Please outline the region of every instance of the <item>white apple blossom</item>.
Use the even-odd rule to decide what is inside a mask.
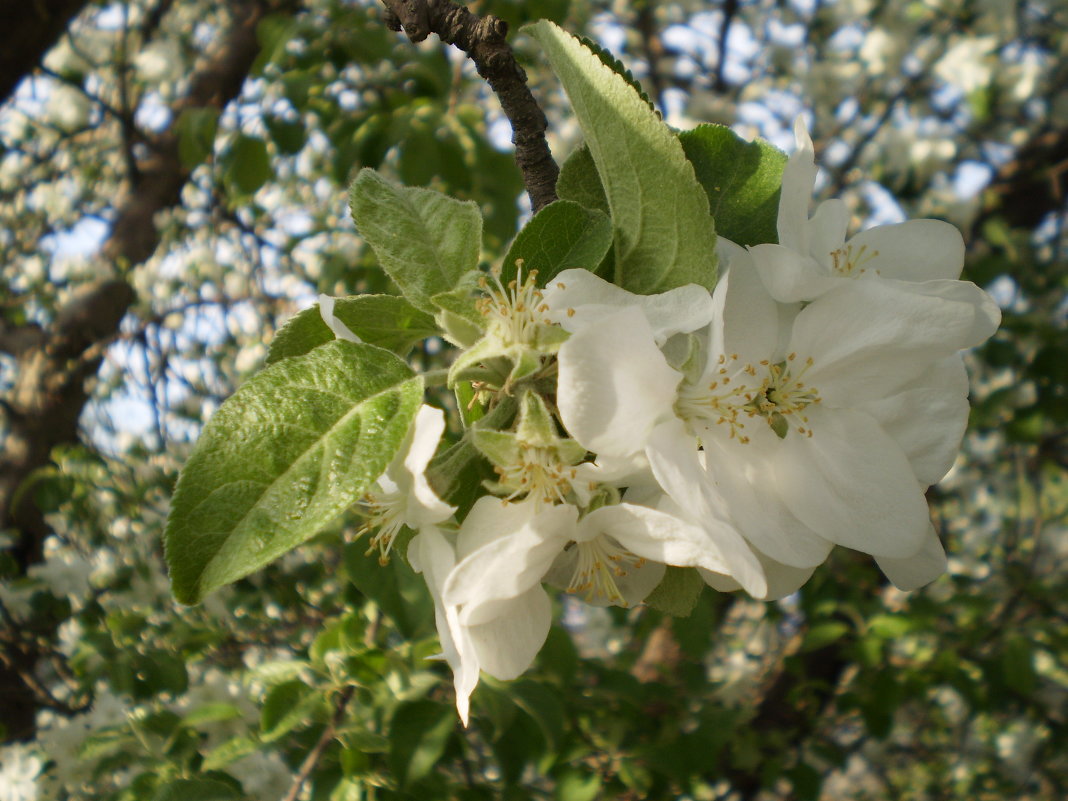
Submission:
[[[0,801],[34,801],[38,796],[36,780],[44,763],[37,752],[24,744],[17,743],[0,748]]]
[[[929,545],[929,521],[922,489],[948,467],[947,455],[959,442],[961,420],[967,411],[953,359],[958,351],[988,336],[994,325],[983,309],[939,282],[902,286],[903,282],[847,281],[837,284],[803,309],[778,303],[763,288],[747,252],[738,250],[714,295],[716,316],[706,334],[704,366],[688,366],[685,376],[669,366],[641,312],[631,307],[603,319],[596,328],[580,328],[561,349],[558,403],[565,427],[584,447],[615,459],[643,449],[661,486],[692,520],[724,522],[716,533],[719,544],[730,542],[731,523],[742,531],[751,549],[726,548],[735,558],[729,574],[756,597],[769,597],[768,570],[782,566],[806,571],[823,561],[835,542],[889,560],[908,559]],[[921,397],[928,407],[910,417],[902,412]],[[922,481],[911,462],[921,465]]]
[[[1000,313],[992,299],[974,284],[957,280],[964,264],[964,242],[957,228],[938,220],[916,220],[871,228],[845,240],[850,217],[844,203],[837,198],[822,202],[810,219],[808,211],[816,175],[812,143],[802,118],[795,120],[796,150],[785,167],[777,221],[779,244],[756,245],[749,249],[757,269],[769,293],[781,303],[809,301],[842,284],[857,279],[877,279],[898,284],[900,290],[928,294],[935,292],[948,298],[973,304],[976,308],[975,344],[992,335],[1000,320]],[[722,246],[734,257],[740,248],[725,241]]]
[[[452,516],[455,508],[441,500],[430,486],[425,474],[426,467],[433,457],[445,427],[444,414],[440,409],[423,405],[418,412],[414,422],[396,457],[368,494],[365,504],[369,517],[362,531],[376,530],[370,541],[368,553],[378,548],[383,565],[388,560],[389,552],[396,537],[405,526],[417,531],[424,527],[440,523]]]
[[[542,646],[550,626],[551,604],[541,582],[555,583],[597,605],[631,605],[644,599],[662,579],[665,564],[699,567],[719,573],[729,572],[729,566],[703,529],[666,512],[625,502],[602,506],[581,516],[577,507],[568,504],[550,505],[535,501],[508,503],[491,496],[478,500],[462,524],[456,543],[456,565],[449,572],[442,591],[449,638],[456,648],[459,669],[454,668],[458,710],[466,725],[470,697],[482,669],[500,679],[513,679],[527,669]]]

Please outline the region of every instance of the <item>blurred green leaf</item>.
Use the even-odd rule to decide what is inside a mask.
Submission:
[[[457,719],[455,710],[450,706],[426,700],[420,700],[399,705],[392,718],[389,735],[390,743],[389,761],[393,773],[400,785],[404,787],[420,780],[430,772],[444,752],[448,740],[456,725]]]

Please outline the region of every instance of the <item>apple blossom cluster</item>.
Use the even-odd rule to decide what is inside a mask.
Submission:
[[[908,591],[930,582],[945,570],[946,557],[929,517],[924,491],[950,470],[966,426],[968,382],[960,352],[990,338],[1000,320],[997,305],[976,285],[958,280],[965,252],[959,231],[944,222],[920,220],[873,228],[846,240],[848,214],[841,200],[827,200],[808,216],[816,172],[811,141],[801,121],[796,126],[797,149],[785,167],[777,221],[779,242],[743,248],[720,238],[721,279],[713,292],[692,284],[654,295],[635,295],[585,270],[564,270],[541,288],[534,273],[483,284],[484,335],[453,364],[450,383],[469,382],[485,405],[515,404],[507,430],[473,429],[473,443],[498,474],[463,517],[436,495],[425,474],[445,428],[443,411],[423,405],[402,449],[366,501],[371,548],[385,559],[403,527],[415,530],[406,554],[432,593],[443,654],[454,672],[458,708],[464,723],[480,672],[508,680],[528,669],[550,628],[551,600],[543,584],[571,593],[591,604],[628,606],[642,602],[661,582],[667,566],[694,568],[717,591],[742,589],[756,599],[778,599],[798,590],[836,545],[871,554],[893,584]],[[323,318],[340,338],[350,337],[324,298]]]

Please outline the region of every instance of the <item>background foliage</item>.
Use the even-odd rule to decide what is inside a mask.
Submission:
[[[200,799],[535,798],[1061,799],[1068,793],[1068,608],[1064,562],[1068,551],[1068,237],[1068,5],[1062,0],[779,0],[609,3],[592,0],[486,0],[470,7],[512,23],[512,41],[547,115],[558,162],[579,143],[557,82],[517,24],[544,16],[604,44],[624,62],[673,126],[721,122],[789,148],[792,117],[808,113],[827,195],[844,196],[858,226],[917,216],[944,217],[964,229],[970,247],[965,276],[994,292],[1006,315],[1000,334],[971,357],[973,418],[964,456],[932,495],[951,571],[924,591],[902,595],[842,548],[797,596],[772,606],[706,591],[692,616],[675,620],[645,608],[581,616],[568,608],[533,670],[513,684],[485,682],[475,694],[472,728],[458,726],[445,664],[425,658],[437,652],[430,599],[402,560],[382,570],[346,519],[282,560],[186,609],[173,603],[162,567],[160,537],[174,479],[205,419],[265,358],[273,332],[320,293],[382,292],[384,277],[347,217],[347,185],[360,166],[478,203],[486,218],[484,263],[501,258],[526,211],[498,104],[468,64],[433,37],[418,47],[386,29],[373,2],[324,0],[66,0],[45,17],[26,11],[1,33],[0,328],[3,451],[0,455],[0,725],[0,798]],[[431,342],[412,357],[423,368],[441,358]]]

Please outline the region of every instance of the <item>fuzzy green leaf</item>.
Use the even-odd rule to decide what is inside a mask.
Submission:
[[[607,214],[611,211],[595,164],[587,146],[583,145],[574,150],[563,163],[557,182],[557,192],[560,199],[574,201],[590,210],[599,210]]]
[[[462,202],[428,189],[395,186],[370,168],[363,168],[353,183],[350,195],[351,212],[359,233],[372,247],[382,266],[413,305],[430,314],[438,311],[430,299],[433,295],[453,290],[465,275],[477,267],[481,245],[482,219],[475,202]]]
[[[632,87],[578,40],[552,23],[543,21],[525,28],[539,42],[568,94],[601,179],[610,208],[614,231],[615,283],[635,293],[656,293],[693,282],[712,289],[716,282],[715,232],[706,197],[678,139]]]
[[[340,513],[359,499],[390,463],[410,427],[422,397],[422,381],[397,356],[371,345],[335,341],[272,365],[246,383],[211,417],[178,481],[165,534],[165,550],[175,596],[181,603],[198,603],[209,591],[245,576],[313,536]]]
[[[517,260],[523,259],[524,275],[536,269],[538,285],[544,286],[561,271],[572,268],[579,268],[596,271],[612,244],[612,230],[610,218],[602,212],[585,208],[574,201],[559,200],[541,209],[523,228],[512,243],[503,262],[501,280],[505,285],[517,277]]]
[[[439,332],[432,317],[418,310],[401,297],[389,295],[359,295],[335,300],[334,315],[366,343],[384,348],[402,356],[407,355],[415,344]],[[286,322],[271,342],[266,360],[268,365],[284,358],[301,355],[320,345],[334,340],[334,335],[322,318],[318,304],[303,310]]]
[[[777,242],[777,214],[783,172],[787,159],[787,155],[764,140],[747,142],[725,126],[707,124],[678,134],[687,157],[693,165],[698,180],[708,195],[711,212],[716,222],[717,233],[743,246]]]
[[[691,614],[705,585],[696,569],[668,566],[662,580],[645,600],[646,605],[676,617],[686,617]]]

